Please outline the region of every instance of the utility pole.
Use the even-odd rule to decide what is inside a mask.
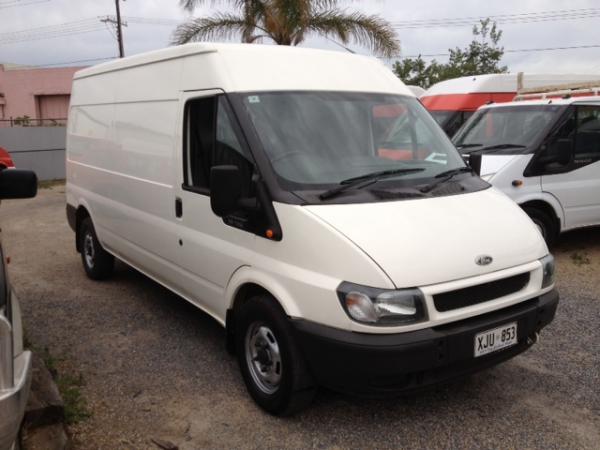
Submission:
[[[119,54],[119,58],[124,58],[124,49],[122,27],[127,26],[127,22],[121,19],[120,8],[119,2],[125,0],[115,0],[116,10],[116,16],[103,16],[99,17],[100,22],[105,23],[111,33],[116,39],[118,43]],[[116,35],[112,32],[110,28],[114,26]]]
[[[116,10],[117,33],[117,37],[119,49],[119,57],[122,58],[124,57],[124,49],[123,40],[122,27],[120,11],[120,0],[115,0]]]

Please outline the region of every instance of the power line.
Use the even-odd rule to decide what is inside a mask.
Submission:
[[[0,9],[5,9],[9,8],[26,6],[51,1],[49,0],[24,0],[26,1],[18,0],[11,0],[13,1],[1,2],[0,5]]]
[[[103,61],[115,59],[118,57],[114,56],[106,56],[108,57],[103,57],[90,59],[86,59],[70,61],[55,63],[44,64],[32,65],[27,65],[29,66],[42,68],[47,67],[75,64],[93,62],[99,61]]]
[[[567,46],[557,47],[534,48],[522,49],[505,49],[504,53],[536,52],[555,51],[564,50],[585,49],[600,48],[600,44],[588,44],[586,45]],[[437,53],[433,54],[420,54],[402,56],[402,58],[415,58],[420,56],[423,57],[441,57],[450,56],[450,53]]]
[[[587,8],[585,9],[573,9],[533,12],[514,14],[509,14],[472,17],[428,19],[399,21],[392,21],[392,27],[399,29],[430,28],[447,27],[470,26],[488,18],[500,24],[505,24],[516,23],[521,24],[552,21],[569,20],[577,20],[595,18],[600,17],[600,8]]]

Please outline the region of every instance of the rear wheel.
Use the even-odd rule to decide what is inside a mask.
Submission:
[[[548,246],[552,246],[556,240],[558,233],[558,228],[555,220],[551,216],[541,209],[533,207],[523,207],[524,210],[535,224],[545,240]]]
[[[81,253],[82,262],[87,275],[92,279],[97,280],[107,279],[112,274],[114,266],[114,257],[103,249],[97,237],[90,217],[86,217],[81,223],[79,237],[80,241],[79,246]]]
[[[314,397],[316,388],[294,339],[290,325],[283,311],[273,298],[267,295],[259,295],[247,301],[236,314],[236,351],[241,372],[250,395],[260,407],[272,414],[282,416],[294,414],[308,406]]]

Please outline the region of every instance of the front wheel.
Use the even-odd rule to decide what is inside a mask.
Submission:
[[[558,235],[558,229],[556,223],[550,215],[538,208],[525,206],[523,209],[528,215],[537,227],[549,247],[553,245]]]
[[[114,266],[114,257],[103,249],[97,237],[91,218],[87,217],[82,221],[79,236],[80,241],[79,246],[81,253],[82,262],[86,273],[91,279],[98,280],[106,279],[112,274]]]
[[[248,391],[257,404],[269,413],[280,416],[291,415],[307,407],[313,399],[316,389],[302,356],[296,345],[288,319],[274,299],[267,295],[259,295],[248,300],[240,309],[236,316],[236,351],[241,372]]]

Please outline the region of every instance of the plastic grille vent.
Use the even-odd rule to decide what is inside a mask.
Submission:
[[[506,296],[522,290],[529,283],[530,277],[530,273],[525,273],[470,287],[448,292],[433,295],[434,304],[438,312],[443,312],[466,307],[485,302]]]

